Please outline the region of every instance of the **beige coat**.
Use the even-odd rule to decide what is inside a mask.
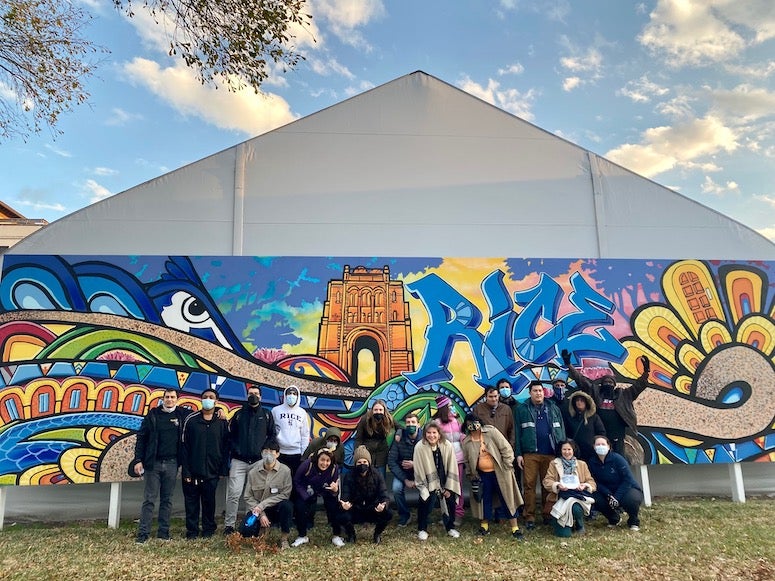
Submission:
[[[549,493],[546,499],[546,504],[551,505],[557,501],[560,481],[560,475],[562,471],[562,463],[560,458],[555,458],[550,464],[547,473],[542,481],[543,486]],[[582,460],[576,459],[576,472],[580,483],[584,485],[585,490],[591,493],[596,490],[596,483],[592,476],[586,463]]]
[[[482,437],[488,451],[492,456],[496,467],[495,472],[497,483],[506,503],[509,514],[515,514],[517,509],[525,503],[517,485],[513,467],[514,453],[510,444],[497,428],[492,426],[482,425]],[[480,449],[480,443],[468,435],[462,445],[466,464],[466,471],[470,480],[479,478],[477,468]],[[472,496],[470,500],[472,513],[475,518],[483,519],[483,506]],[[493,500],[493,506],[498,506],[500,502],[496,494]]]

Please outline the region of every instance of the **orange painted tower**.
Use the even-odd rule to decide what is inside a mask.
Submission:
[[[330,361],[346,371],[358,384],[363,377],[358,368],[365,350],[367,356],[373,357],[374,379],[376,386],[406,371],[414,371],[410,318],[408,302],[404,301],[404,282],[390,280],[389,266],[385,266],[381,269],[370,269],[360,266],[351,269],[349,265],[345,265],[342,280],[330,280],[320,325],[318,341],[318,355]]]

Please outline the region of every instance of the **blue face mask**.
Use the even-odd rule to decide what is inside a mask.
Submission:
[[[291,407],[295,406],[299,397],[294,394],[288,394],[285,399],[287,405]]]
[[[500,388],[499,391],[500,396],[504,398],[507,398],[511,396],[511,389],[509,388]]]
[[[214,409],[215,404],[215,400],[209,399],[203,399],[202,402],[202,407],[203,409],[208,411]]]

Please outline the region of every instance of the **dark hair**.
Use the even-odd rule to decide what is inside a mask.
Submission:
[[[179,396],[179,390],[175,388],[169,387],[164,389],[164,395],[166,395],[168,393],[173,392],[177,395]]]
[[[593,443],[598,439],[603,439],[608,443],[610,449],[612,445],[610,440],[609,439],[606,435],[602,435],[598,434],[600,435],[595,435],[593,439]]]
[[[485,391],[485,395],[486,395],[494,391],[494,392],[498,392],[500,390],[495,386],[488,386]]]
[[[569,438],[559,442],[556,449],[557,453],[556,455],[559,457],[563,454],[561,454],[562,447],[566,444],[570,445],[573,451],[574,456],[579,456],[579,448],[576,442],[572,439]]]
[[[436,410],[438,411],[434,414],[433,419],[437,419],[446,424],[451,421],[450,414],[450,410],[451,406],[444,406]]]
[[[262,447],[262,450],[266,449],[273,450],[279,452],[280,448],[279,444],[276,439],[272,438],[267,440]]]
[[[510,388],[512,387],[511,384],[508,379],[504,378],[502,378],[496,382],[496,387],[500,386],[501,384],[505,382],[508,386]]]

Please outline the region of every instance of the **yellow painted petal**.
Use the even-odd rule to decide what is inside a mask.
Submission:
[[[727,303],[735,324],[748,314],[762,312],[764,297],[763,292],[764,283],[759,272],[742,269],[737,269],[725,273],[722,284],[727,297]]]
[[[696,372],[701,362],[705,359],[706,353],[702,352],[695,344],[685,343],[680,346],[677,355],[677,360],[680,365],[693,374]]]
[[[65,451],[60,458],[60,465],[65,475],[74,483],[95,483],[97,465],[101,451],[84,448],[74,448]]]
[[[700,330],[699,339],[702,346],[706,353],[709,353],[718,347],[732,342],[732,338],[730,332],[724,324],[718,321],[708,321]]]
[[[664,360],[675,363],[675,348],[681,341],[694,339],[695,337],[674,312],[667,307],[654,305],[646,308],[639,312],[632,324],[634,332],[638,338],[657,352]]]
[[[747,318],[742,322],[737,330],[737,341],[750,345],[763,353],[768,357],[772,356],[775,349],[775,323],[771,320],[759,315],[755,315]]]

